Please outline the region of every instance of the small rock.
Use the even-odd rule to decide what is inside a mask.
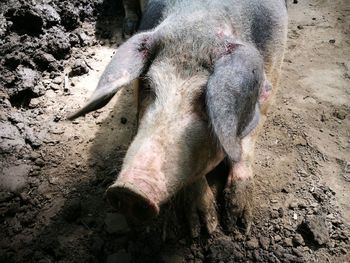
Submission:
[[[44,25],[45,27],[49,27],[58,24],[61,20],[61,19],[59,15],[56,11],[52,6],[48,4],[40,5],[39,4],[35,6],[36,11],[39,13],[44,21]]]
[[[62,78],[58,76],[56,77],[52,80],[52,83],[59,85],[63,82]]]
[[[281,258],[285,255],[283,254],[286,254],[286,249],[284,248],[280,245],[275,245],[275,251],[274,253],[280,258]]]
[[[36,160],[35,158],[35,164],[40,167],[43,167],[45,165],[45,161],[41,158],[37,158]]]
[[[293,253],[297,256],[299,257],[303,257],[303,253],[305,253],[300,249],[296,248],[292,248]]]
[[[304,240],[301,234],[296,234],[293,238],[292,240],[294,245],[296,246],[303,245],[304,245]]]
[[[292,238],[285,238],[284,241],[284,246],[288,247],[292,247],[293,245]]]
[[[259,243],[258,239],[254,238],[246,242],[247,248],[253,250],[251,249],[255,249],[259,248]]]
[[[39,158],[41,157],[40,153],[34,152],[35,151],[31,152],[29,158],[34,161]]]
[[[275,235],[274,237],[274,241],[277,242],[281,241],[281,239],[282,239],[280,235]]]
[[[298,202],[294,201],[290,203],[289,206],[290,209],[294,209],[298,207]]]
[[[296,220],[298,219],[298,216],[294,211],[293,215],[293,219]]]
[[[71,70],[69,74],[70,77],[77,76],[79,76],[85,74],[89,72],[89,70],[84,60],[82,59],[77,59],[74,63]]]
[[[52,83],[51,82],[50,87],[51,89],[55,91],[58,90],[60,90],[60,86],[58,84]]]
[[[329,42],[331,44],[333,44],[337,41],[334,39],[330,39]]]
[[[30,101],[29,105],[28,107],[32,109],[40,107],[40,106],[42,102],[43,101],[39,98],[32,98]]]
[[[310,207],[315,208],[319,206],[319,204],[315,202],[314,202],[310,204]]]
[[[89,44],[91,40],[85,33],[86,32],[81,31],[77,33],[77,35],[80,41],[80,45],[82,46],[86,46],[89,45]]]
[[[289,254],[284,254],[283,257],[285,260],[288,260],[288,262],[304,262],[303,260],[293,255]]]
[[[271,211],[270,215],[272,219],[276,219],[279,218],[279,214],[278,211],[274,210],[272,211]]]
[[[348,114],[344,111],[337,110],[333,112],[333,116],[339,119],[340,120],[344,120],[346,117],[347,115]]]
[[[24,128],[25,140],[33,149],[39,148],[42,144],[42,141],[38,136],[41,134],[37,132],[37,131],[30,127],[25,126]]]
[[[298,2],[298,0],[293,0],[293,4],[297,4]]]
[[[107,232],[111,234],[120,233],[125,233],[129,231],[129,228],[126,221],[124,216],[120,214],[116,213],[107,213],[105,220],[105,227]]]
[[[69,41],[69,35],[62,30],[62,28],[54,26],[48,30],[44,36],[44,40],[46,43],[46,52],[50,53],[52,55],[57,59],[61,59],[66,58],[71,51],[71,45]]]
[[[37,51],[34,56],[34,61],[41,70],[46,70],[50,72],[59,70],[60,66],[56,59],[55,60],[54,56],[48,53],[41,51]]]
[[[281,207],[277,210],[278,212],[278,214],[281,219],[284,215],[284,211],[282,207]]]
[[[17,69],[17,75],[16,90],[18,91],[29,90],[33,90],[37,83],[39,79],[39,74],[35,71],[30,68],[22,67],[24,66],[19,66]]]
[[[62,20],[61,24],[69,31],[70,31],[78,27],[80,23],[79,10],[79,9],[75,7],[73,3],[69,2],[64,2],[64,5],[62,6],[61,19]]]
[[[0,189],[4,189],[13,192],[17,192],[21,190],[27,183],[28,177],[30,170],[30,166],[25,164],[20,164],[20,165],[3,168],[1,172],[0,173]]]
[[[264,250],[268,250],[268,248],[270,244],[270,239],[267,237],[260,237],[259,241],[261,246]]]

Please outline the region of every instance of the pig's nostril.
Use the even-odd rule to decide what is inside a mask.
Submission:
[[[111,205],[120,212],[139,221],[147,221],[157,216],[159,212],[158,206],[151,200],[150,200],[142,193],[125,185],[113,185],[108,188],[107,193],[107,197]]]

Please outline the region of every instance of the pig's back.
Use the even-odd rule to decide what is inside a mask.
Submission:
[[[247,42],[254,44],[264,56],[268,56],[276,44],[283,36],[287,22],[287,17],[285,0],[219,0],[215,1],[211,0],[151,0],[148,4],[150,8],[145,12],[143,20],[146,22],[141,23],[142,30],[148,30],[160,24],[164,27],[164,32],[170,37],[196,42],[201,41],[206,42],[212,46],[216,40],[210,38],[215,38],[220,30],[231,30],[234,35],[241,40]]]

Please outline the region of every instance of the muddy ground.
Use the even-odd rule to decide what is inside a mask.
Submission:
[[[198,239],[191,239],[181,212],[172,205],[165,206],[159,218],[147,226],[129,224],[109,206],[104,197],[105,189],[117,175],[124,154],[135,132],[135,110],[131,88],[121,91],[106,108],[71,123],[64,120],[65,116],[82,104],[96,86],[99,77],[118,44],[122,43],[121,30],[123,11],[120,2],[96,0],[45,1],[5,0],[0,3],[0,243],[0,262],[255,262],[350,262],[350,9],[349,0],[329,0],[289,1],[290,24],[288,41],[280,88],[273,108],[258,143],[255,166],[256,192],[254,224],[250,235],[246,237],[238,225],[235,231],[223,231],[209,238],[205,233]]]

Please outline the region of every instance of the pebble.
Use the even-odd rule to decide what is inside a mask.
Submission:
[[[254,238],[246,242],[247,248],[253,250],[251,249],[255,249],[259,248],[259,243],[258,239]]]
[[[299,257],[303,257],[303,251],[299,250],[301,249],[296,248],[292,248],[292,252],[297,256]]]
[[[50,87],[51,89],[55,91],[58,90],[60,90],[60,86],[58,84],[52,83],[51,82]]]
[[[295,246],[304,245],[304,240],[301,234],[296,234],[293,238],[293,240],[292,240]]]
[[[298,202],[294,201],[290,203],[289,206],[290,209],[294,209],[298,207]]]
[[[3,190],[7,190],[13,192],[18,192],[26,186],[28,182],[28,176],[30,172],[31,166],[26,164],[21,164],[19,165],[15,165],[8,167],[3,167],[0,173],[0,181],[1,189]]]
[[[274,241],[277,242],[281,241],[281,239],[282,239],[280,235],[275,235],[274,237]]]
[[[267,250],[270,244],[270,239],[267,237],[260,237],[259,241],[262,248],[266,250]]]
[[[279,218],[279,214],[278,211],[274,210],[272,211],[271,211],[270,215],[272,219],[276,219]]]
[[[45,165],[45,161],[41,158],[37,158],[35,161],[35,164],[40,167],[43,167]]]
[[[290,262],[305,262],[301,259],[296,257],[296,256],[289,254],[284,254],[284,258],[283,256],[284,259],[289,261]]]
[[[76,59],[76,60],[73,65],[69,74],[70,77],[74,76],[78,76],[83,75],[89,72],[89,70],[84,60],[82,59]]]
[[[284,246],[288,247],[292,247],[293,245],[292,238],[285,238],[284,241]]]
[[[29,158],[34,161],[35,160],[41,157],[42,156],[38,153],[33,151],[33,153],[32,151]]]
[[[59,85],[62,83],[62,78],[60,77],[55,77],[52,81],[52,83]]]
[[[334,116],[340,120],[344,120],[346,118],[347,114],[345,111],[343,111],[335,110],[337,111],[333,112],[333,116]]]
[[[281,206],[278,210],[278,214],[280,218],[281,216],[281,219],[284,215],[284,210]]]

